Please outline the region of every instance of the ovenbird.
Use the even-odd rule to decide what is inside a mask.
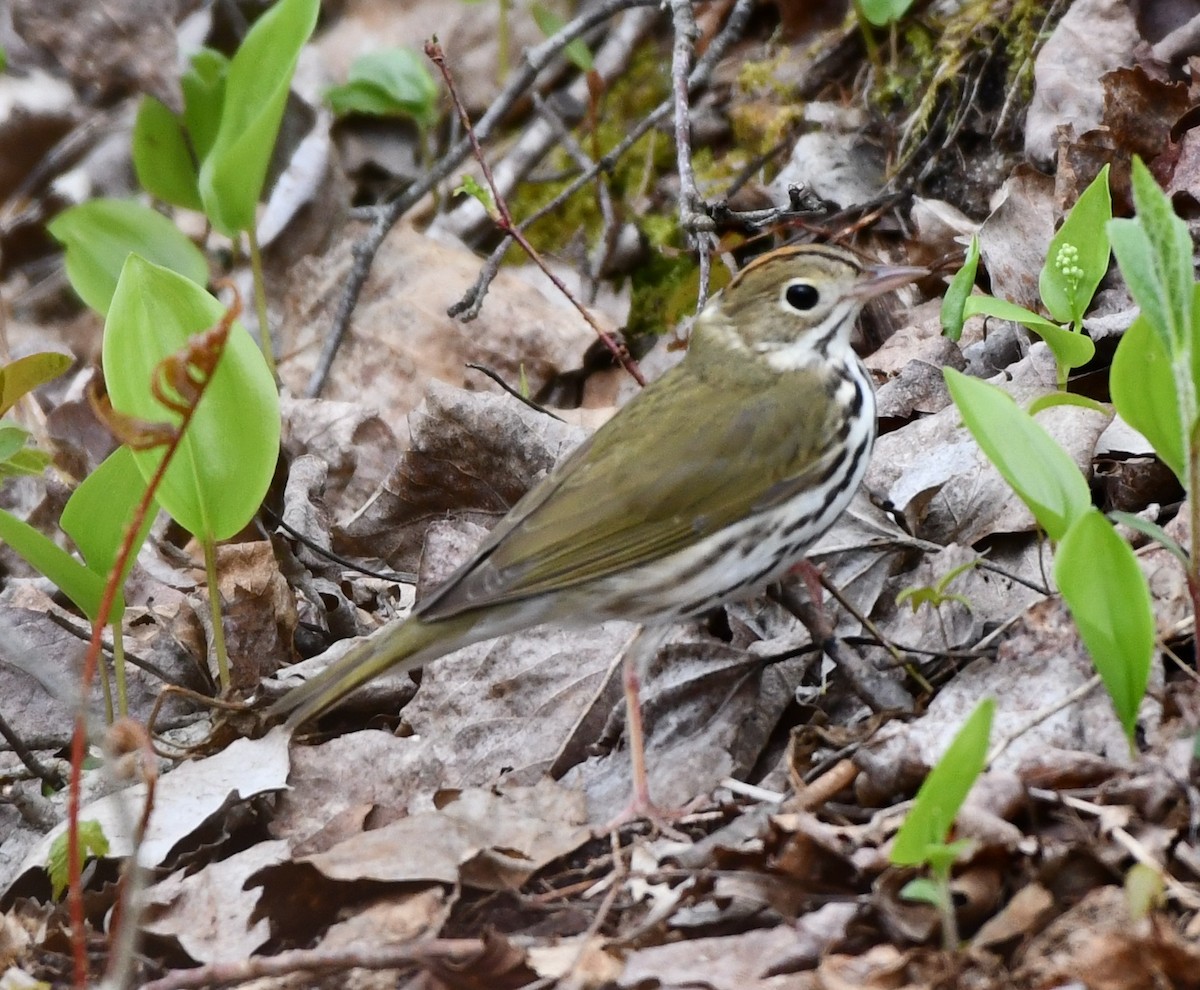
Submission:
[[[546,622],[579,623],[621,618],[644,623],[671,623],[750,595],[783,576],[839,517],[863,479],[876,430],[873,384],[850,344],[851,331],[864,302],[927,273],[923,269],[868,266],[848,250],[807,244],[782,248],[754,259],[698,314],[685,360],[647,387],[525,495],[496,526],[471,559],[417,605],[408,620],[383,628],[313,679],[283,695],[268,714],[288,714],[291,725],[314,717],[374,676],[388,669],[412,670],[466,645]],[[648,807],[639,733],[630,732],[637,805]],[[637,729],[635,675],[627,669],[626,683],[631,729]]]

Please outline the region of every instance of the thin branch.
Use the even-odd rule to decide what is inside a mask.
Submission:
[[[476,371],[486,376],[508,394],[536,412],[543,414],[560,422],[566,422],[562,418],[550,410],[525,396],[512,386],[507,383],[496,371],[476,363],[467,363],[466,367]]]
[[[53,790],[57,790],[63,786],[64,779],[61,773],[57,770],[46,767],[0,714],[0,736],[4,739],[21,762],[34,776],[41,780]]]
[[[618,225],[611,195],[607,185],[597,177],[596,188],[597,202],[601,213],[602,227],[595,250],[587,260],[586,277],[592,283],[590,290],[594,298],[597,282],[616,240]],[[534,107],[553,130],[561,146],[576,164],[583,170],[590,169],[595,163],[575,138],[557,112],[535,93],[534,98]]]
[[[677,103],[673,97],[664,101],[633,127],[620,142],[586,168],[570,183],[547,203],[521,221],[518,228],[523,231],[544,217],[557,211],[573,196],[601,174],[610,174],[617,164],[642,137],[660,124],[670,115]],[[713,39],[686,81],[690,93],[707,85],[716,66],[729,48],[744,32],[753,9],[753,0],[738,0],[720,33]],[[499,268],[500,260],[511,242],[507,238],[490,255],[479,278],[450,313],[467,319],[474,318],[478,313],[486,290]],[[706,277],[701,284],[707,287]]]
[[[696,235],[709,234],[716,228],[697,189],[691,157],[691,129],[689,95],[691,88],[689,69],[691,65],[695,42],[699,35],[690,0],[670,0],[674,33],[671,74],[677,171],[680,179],[679,210],[681,229],[690,237],[696,237],[700,250],[705,253],[704,238]]]
[[[506,202],[501,194],[465,109],[459,97],[442,49],[436,43],[428,42],[425,46],[425,54],[437,65],[443,76],[455,107],[465,129],[494,200],[497,215],[494,219],[501,230],[512,237],[555,286],[572,304],[591,327],[610,352],[640,385],[645,385],[644,379],[628,351],[597,323],[591,313],[575,299],[558,276],[553,273],[514,222]]]
[[[592,72],[577,76],[565,89],[563,102],[567,106],[590,106],[593,98],[592,84],[597,81],[606,86],[627,68],[630,57],[645,36],[650,32],[660,15],[658,9],[632,11],[616,25],[595,56]],[[493,172],[497,186],[507,196],[557,144],[554,130],[544,119],[538,119],[531,122],[522,132],[504,158],[495,165]],[[432,227],[469,242],[475,240],[489,228],[489,217],[476,201],[467,200],[453,210],[438,218]]]

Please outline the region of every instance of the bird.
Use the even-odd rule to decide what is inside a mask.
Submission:
[[[871,264],[847,249],[827,243],[779,247],[750,261],[698,312],[683,361],[647,386],[526,493],[496,525],[471,557],[416,605],[407,618],[381,628],[319,674],[284,694],[266,712],[294,727],[313,719],[384,670],[411,671],[459,648],[546,623],[580,625],[624,618],[657,629],[702,615],[718,606],[752,596],[799,565],[806,551],[840,517],[864,477],[876,433],[874,384],[851,345],[851,332],[865,303],[929,273],[923,268]],[[635,664],[628,649],[625,658],[628,743],[633,762],[633,794],[629,816],[656,814],[646,779]]]

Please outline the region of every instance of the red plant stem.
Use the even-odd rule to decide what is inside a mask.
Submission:
[[[187,408],[127,527],[115,560],[109,572],[84,662],[81,691],[71,747],[71,771],[67,810],[68,820],[68,905],[72,934],[73,977],[77,990],[86,990],[88,978],[85,929],[85,914],[81,879],[82,865],[79,844],[79,817],[81,802],[82,765],[86,754],[86,698],[95,675],[102,646],[102,632],[108,621],[121,579],[133,547],[135,536],[148,512],[167,469],[180,445],[196,409],[212,376],[210,374],[199,386],[195,400]],[[226,332],[218,344],[223,356],[229,328],[240,306],[235,304],[222,319]]]
[[[493,218],[502,232],[513,238],[556,287],[571,303],[596,333],[606,348],[639,385],[645,386],[645,379],[626,348],[620,344],[596,322],[594,318],[567,288],[563,282],[551,271],[514,221],[503,196],[495,183],[491,169],[484,155],[466,110],[458,94],[441,46],[435,42],[425,42],[424,52],[439,69],[445,81],[452,100],[493,197],[498,215]]]

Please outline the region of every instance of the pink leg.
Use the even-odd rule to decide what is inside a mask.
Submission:
[[[680,809],[664,809],[655,804],[650,794],[645,755],[645,738],[640,697],[640,678],[639,665],[653,657],[670,627],[660,627],[647,631],[644,626],[625,650],[622,666],[622,681],[626,705],[626,726],[632,773],[632,794],[628,805],[604,827],[610,831],[621,825],[644,817],[665,834],[680,838],[686,838],[670,826],[686,812]]]

